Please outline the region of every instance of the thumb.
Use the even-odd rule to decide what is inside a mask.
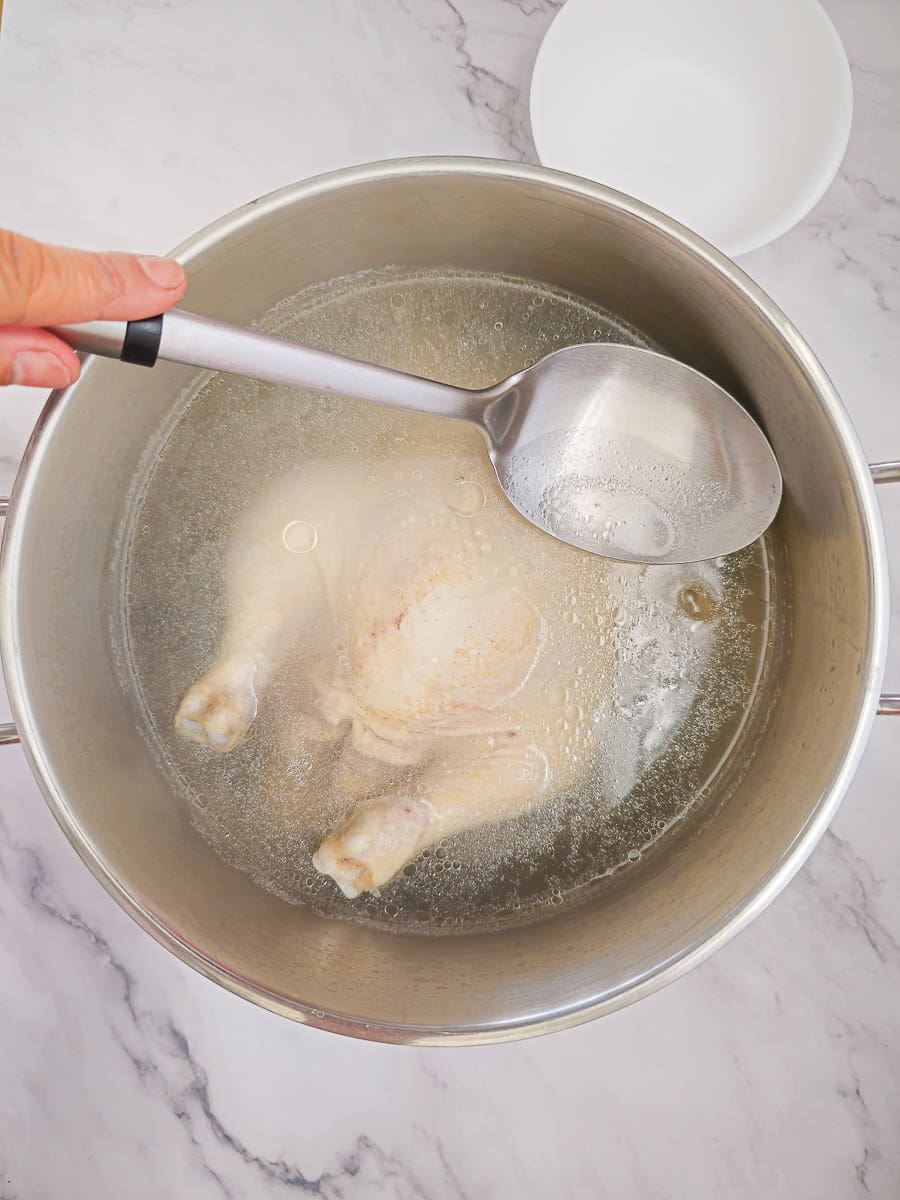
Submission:
[[[111,252],[95,253],[47,245],[8,231],[0,230],[0,325],[37,326],[100,320],[128,320],[146,317],[165,311],[183,297],[187,284],[184,268],[170,259]]]

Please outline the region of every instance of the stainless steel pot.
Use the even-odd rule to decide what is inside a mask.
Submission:
[[[764,425],[785,474],[785,499],[776,529],[782,642],[770,661],[764,703],[745,728],[729,794],[711,798],[706,822],[690,822],[645,864],[574,909],[520,930],[453,937],[397,936],[324,919],[282,902],[221,861],[195,833],[179,800],[170,792],[137,728],[134,700],[120,690],[109,630],[117,605],[110,574],[126,496],[152,440],[194,372],[166,364],[147,372],[91,360],[76,386],[52,396],[38,423],[16,483],[4,536],[0,589],[3,662],[17,728],[46,800],[74,846],[107,889],[156,938],[208,977],[275,1011],[331,1030],[386,1041],[434,1045],[500,1040],[561,1028],[619,1008],[672,980],[716,949],[763,909],[799,868],[829,823],[854,772],[877,708],[886,646],[887,568],[872,477],[845,412],[817,361],[791,324],[736,267],[689,232],[627,197],[547,170],[483,160],[424,159],[357,168],[294,186],[249,204],[186,242],[177,254],[190,271],[190,308],[244,324],[309,283],[384,264],[463,267],[519,274],[572,290],[603,304],[743,399]],[[878,479],[900,479],[900,463],[877,468]],[[882,710],[900,712],[897,696],[881,698]]]

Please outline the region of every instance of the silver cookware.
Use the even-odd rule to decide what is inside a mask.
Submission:
[[[581,180],[534,167],[482,160],[422,159],[354,168],[287,188],[243,207],[187,241],[177,253],[190,275],[189,307],[206,315],[246,325],[307,284],[389,264],[476,269],[521,275],[580,294],[619,314],[667,352],[715,380],[750,410],[763,427],[782,468],[785,496],[771,534],[776,621],[761,693],[702,818],[682,823],[640,867],[624,871],[580,905],[526,927],[457,936],[402,936],[326,919],[283,902],[222,861],[197,834],[140,734],[136,699],[120,686],[113,641],[118,599],[111,571],[128,496],[158,432],[197,371],[167,363],[145,373],[93,358],[74,387],[52,394],[33,434],[15,485],[4,533],[0,590],[2,658],[18,735],[53,814],[93,873],[136,920],[184,961],[243,997],[310,1024],[360,1037],[417,1044],[489,1042],[561,1028],[617,1009],[674,979],[718,948],[762,910],[797,871],[831,820],[860,760],[876,711],[900,712],[900,696],[879,697],[887,642],[888,573],[874,483],[900,479],[900,463],[868,467],[845,410],[810,349],[784,315],[737,267],[691,233],[634,200]]]

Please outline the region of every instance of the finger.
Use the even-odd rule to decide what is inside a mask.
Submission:
[[[0,385],[15,384],[27,386],[60,388],[67,386],[78,378],[80,371],[80,362],[75,352],[66,344],[45,330],[25,327],[1,327],[0,332]]]
[[[183,267],[169,259],[112,252],[95,253],[47,245],[8,231],[0,230],[0,324],[36,326],[99,320],[128,320],[151,316],[165,311],[183,297],[187,284]]]

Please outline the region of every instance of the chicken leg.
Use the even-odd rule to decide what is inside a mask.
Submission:
[[[322,844],[312,859],[317,870],[332,877],[347,897],[354,898],[364,891],[377,891],[424,849],[452,834],[522,814],[539,801],[546,789],[550,772],[543,750],[520,734],[510,732],[472,762],[460,763],[458,754],[439,760],[407,795],[386,795],[358,805],[351,814]]]
[[[256,716],[259,699],[275,671],[294,648],[301,633],[328,617],[327,585],[334,538],[345,505],[337,503],[330,507],[320,500],[334,480],[321,479],[321,471],[309,471],[280,480],[246,512],[230,540],[225,569],[228,624],[215,663],[187,692],[176,714],[175,725],[181,735],[225,753],[240,743]],[[293,539],[298,527],[305,538],[301,543]]]

